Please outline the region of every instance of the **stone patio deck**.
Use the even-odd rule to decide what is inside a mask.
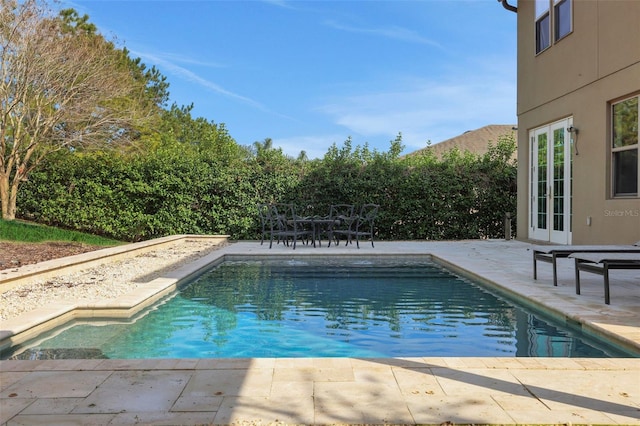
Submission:
[[[477,358],[470,356],[450,358],[406,358],[365,359],[343,358],[262,359],[207,359],[0,361],[0,424],[15,425],[90,424],[94,425],[119,424],[429,424],[640,424],[640,358],[591,359],[575,358]],[[298,245],[295,252],[279,244],[272,249],[255,242],[233,243],[171,276],[187,275],[222,255],[247,254],[274,255],[355,254],[365,256],[392,254],[429,254],[464,273],[524,298],[526,302],[559,318],[577,324],[590,333],[616,338],[620,344],[640,354],[640,271],[612,271],[611,305],[604,305],[602,276],[583,273],[581,295],[575,295],[572,261],[560,260],[558,287],[553,287],[551,265],[540,264],[538,280],[532,280],[532,246],[523,242],[490,240],[450,242],[376,242],[376,248],[364,242],[359,250],[352,246],[312,248]]]

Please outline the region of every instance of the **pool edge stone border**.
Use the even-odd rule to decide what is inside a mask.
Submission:
[[[171,293],[183,282],[196,277],[225,256],[217,249],[203,257],[144,284],[134,291],[109,301],[86,304],[69,304],[40,308],[11,319],[2,321],[0,329],[0,353],[33,339],[42,333],[52,330],[74,319],[105,318],[103,317],[129,318]],[[103,249],[27,266],[18,270],[0,275],[0,293],[22,284],[27,283],[31,280],[51,277],[59,274],[72,272],[97,266],[179,243],[189,240],[200,239],[210,239],[221,244],[229,240],[227,235],[177,235],[136,243]]]

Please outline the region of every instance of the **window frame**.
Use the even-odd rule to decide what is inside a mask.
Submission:
[[[609,144],[611,169],[610,174],[611,183],[610,188],[612,198],[619,199],[640,198],[640,169],[636,163],[636,192],[622,192],[620,193],[616,192],[617,188],[616,176],[618,176],[616,156],[619,152],[635,151],[637,157],[640,157],[640,94],[636,94],[610,103],[610,142]],[[619,146],[615,146],[616,141],[615,136],[615,128],[616,122],[614,114],[616,105],[626,102],[635,98],[637,99],[636,108],[637,119],[635,132],[637,132],[635,144]]]
[[[534,11],[535,18],[534,29],[535,49],[536,55],[548,49],[552,44],[552,37],[551,30],[552,26],[551,11],[551,0],[535,0]],[[546,43],[543,47],[542,42],[544,39]],[[546,25],[542,25],[546,19]],[[542,34],[543,30],[545,34]]]
[[[551,39],[551,16],[549,11],[538,18],[535,23],[535,31],[536,55],[550,48],[552,44]],[[545,23],[544,28],[543,27],[543,23]],[[543,37],[543,30],[545,34]],[[545,43],[543,46],[543,42]]]
[[[538,55],[547,50],[560,41],[570,35],[573,31],[573,8],[574,0],[535,0],[534,11],[534,42],[535,54]],[[568,28],[561,32],[561,24],[567,22]],[[569,14],[566,18],[561,20],[560,17]],[[561,14],[561,9],[566,11],[566,14]],[[563,7],[568,7],[566,10]]]
[[[573,9],[572,0],[553,0],[554,22],[554,42],[557,42],[571,34],[573,30]],[[568,23],[569,27],[564,34],[560,34],[560,26],[562,22],[560,18],[560,14],[561,6],[565,5],[568,4]]]

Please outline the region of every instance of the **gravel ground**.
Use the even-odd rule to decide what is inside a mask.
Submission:
[[[152,251],[130,258],[76,272],[42,280],[38,280],[19,286],[0,294],[0,321],[11,319],[38,308],[60,302],[77,302],[88,303],[116,298],[133,290],[143,283],[148,282],[167,272],[194,261],[223,246],[217,243],[197,240],[183,242],[173,246]]]

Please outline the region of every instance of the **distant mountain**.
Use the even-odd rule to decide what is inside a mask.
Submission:
[[[409,156],[424,153],[428,150],[434,153],[436,157],[441,158],[444,153],[454,148],[456,148],[463,153],[467,151],[475,154],[482,155],[488,151],[488,147],[490,143],[495,146],[501,136],[508,135],[513,135],[517,143],[517,133],[514,129],[515,125],[512,124],[508,125],[488,125],[478,129],[467,131],[460,135],[410,153]],[[514,153],[514,158],[516,157],[516,153]]]

